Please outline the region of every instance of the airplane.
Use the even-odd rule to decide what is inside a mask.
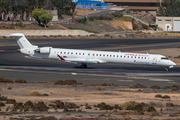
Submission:
[[[166,57],[162,55],[156,54],[150,54],[134,53],[120,52],[100,51],[71,49],[58,48],[48,47],[39,47],[31,44],[22,33],[12,33],[14,34],[6,35],[4,36],[11,37],[15,37],[16,40],[20,48],[20,50],[19,50],[21,53],[29,55],[29,56],[41,59],[51,59],[60,60],[65,62],[74,63],[81,63],[81,68],[87,68],[87,64],[90,63],[97,63],[95,64],[102,63],[117,63],[143,65],[162,66],[166,67],[165,68],[165,71],[168,71],[168,68],[173,68],[173,66],[177,65],[172,61],[170,60]]]

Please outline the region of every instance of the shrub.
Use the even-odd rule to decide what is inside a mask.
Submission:
[[[123,108],[127,110],[134,110],[136,105],[138,104],[134,101],[128,101],[130,102],[126,102],[123,104]]]
[[[2,102],[0,102],[0,107],[2,107],[6,105]]]
[[[59,80],[54,83],[54,84],[63,85],[63,81],[61,80]]]
[[[138,83],[134,84],[134,87],[137,88],[146,88],[146,86],[142,84]]]
[[[52,103],[52,106],[55,110],[55,108],[62,109],[66,106],[65,105],[64,102],[60,101],[61,100],[57,100],[53,103],[56,103],[53,105]]]
[[[41,96],[41,94],[35,91],[33,92],[32,92],[28,95],[31,96]]]
[[[19,102],[20,103],[15,103],[13,108],[12,111],[17,111],[17,109],[20,109],[21,112],[23,108],[24,108],[23,103]]]
[[[72,85],[77,84],[77,81],[75,80],[66,80],[62,83],[65,85]]]
[[[90,17],[89,20],[90,21],[94,21],[94,17]]]
[[[149,87],[152,89],[160,89],[161,87],[157,85],[154,85]]]
[[[87,22],[87,18],[85,17],[82,19],[78,20],[78,23],[86,23]]]
[[[156,110],[153,106],[149,106],[151,107],[148,107],[147,111],[150,112],[156,112]]]
[[[144,24],[143,23],[142,28],[148,30],[150,28],[146,25]]]
[[[0,101],[7,101],[7,97],[1,96],[0,97]]]
[[[162,98],[166,99],[170,99],[170,96],[166,95],[165,94]]]
[[[15,80],[15,83],[27,83],[27,81],[21,78],[19,78]]]
[[[7,99],[6,104],[16,104],[16,100],[14,99]]]
[[[110,86],[106,83],[103,83],[102,86]]]
[[[29,107],[33,106],[33,104],[30,100],[25,103],[24,102],[24,106]]]
[[[162,98],[162,95],[160,94],[158,94],[154,97],[161,98]]]
[[[77,81],[75,80],[69,80],[61,81],[63,80],[59,80],[57,81],[53,84],[64,85],[72,85],[77,84]]]
[[[0,77],[0,82],[7,83],[13,83],[13,81],[2,77]]]
[[[115,106],[114,104],[114,109],[117,109],[122,110],[122,107],[116,104]]]
[[[92,109],[92,107],[90,106],[86,106],[85,109]]]
[[[106,103],[103,102],[99,104],[95,107],[101,108],[99,109],[101,110],[113,110],[114,108],[114,107],[106,104]]]
[[[32,107],[32,110],[35,111],[48,111],[49,108],[46,106],[44,102],[37,102],[39,103],[34,103]]]

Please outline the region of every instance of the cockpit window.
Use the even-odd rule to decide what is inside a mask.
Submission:
[[[169,60],[169,59],[165,57],[161,57],[161,60]]]

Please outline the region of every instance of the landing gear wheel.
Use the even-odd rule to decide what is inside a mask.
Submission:
[[[83,68],[87,68],[87,65],[85,64],[83,64],[79,67]]]
[[[168,68],[165,68],[165,71],[168,71]]]

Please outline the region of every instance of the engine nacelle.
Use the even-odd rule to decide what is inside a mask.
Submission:
[[[48,54],[49,53],[51,52],[51,48],[53,47],[43,47],[36,49],[35,52]]]

